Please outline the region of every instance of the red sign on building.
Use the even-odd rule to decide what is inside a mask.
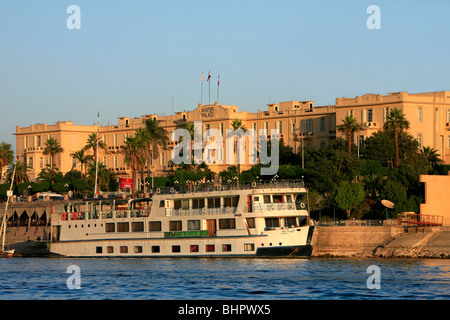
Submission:
[[[119,187],[122,188],[126,188],[131,189],[132,187],[133,179],[131,179],[119,178]]]

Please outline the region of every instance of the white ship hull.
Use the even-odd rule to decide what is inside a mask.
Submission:
[[[261,188],[205,192],[160,194],[153,196],[152,203],[136,208],[117,208],[104,201],[98,201],[94,204],[80,203],[73,206],[71,212],[57,213],[52,218],[52,240],[50,250],[51,254],[69,257],[265,257],[280,256],[285,257],[310,256],[313,227],[308,225],[309,215],[303,202],[297,201],[301,198],[306,199],[306,188]]]

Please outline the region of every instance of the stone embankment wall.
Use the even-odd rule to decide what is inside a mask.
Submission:
[[[367,258],[374,257],[397,258],[450,258],[450,227],[432,227],[422,228],[398,226],[368,226],[324,227],[321,226],[316,228],[313,238],[313,257],[356,257]]]

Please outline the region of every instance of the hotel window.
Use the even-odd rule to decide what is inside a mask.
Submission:
[[[373,122],[373,109],[368,109],[367,112],[367,122]]]
[[[419,122],[423,122],[423,109],[422,107],[418,107],[418,112],[417,117],[418,115],[417,121]]]
[[[30,169],[34,169],[34,163],[33,159],[34,161],[33,157],[29,157],[28,159],[28,163],[27,163],[30,168]]]
[[[78,136],[74,135],[72,137],[72,146],[75,147],[77,146],[77,137]]]
[[[41,146],[41,136],[39,135],[40,136],[36,136],[36,146],[39,147]]]
[[[221,123],[219,125],[219,130],[221,134],[221,136],[224,136],[224,125],[225,124]]]
[[[326,119],[327,118],[323,117],[321,118],[320,119],[320,131],[323,132],[326,130]]]
[[[389,116],[390,112],[390,108],[389,107],[385,107],[387,108],[384,108],[383,119],[384,122],[386,122]]]
[[[306,131],[307,133],[311,132],[311,134],[313,130],[312,127],[312,119],[306,119]]]
[[[44,167],[44,158],[42,157],[40,157],[40,169],[43,169]]]
[[[354,111],[352,110],[347,110],[347,116],[349,116],[353,117],[354,115]]]
[[[447,135],[447,148],[450,149],[450,135]]]
[[[150,221],[149,224],[149,231],[161,231],[161,221]]]
[[[118,167],[118,156],[114,156],[113,161],[114,161],[113,165],[115,169],[116,168]]]
[[[276,129],[278,129],[280,134],[282,133],[282,121],[277,121],[276,124]]]
[[[417,133],[417,140],[419,144],[419,148],[422,148],[423,146],[423,134],[419,133],[418,135]]]
[[[446,122],[449,123],[450,123],[450,109],[447,109],[446,112]]]
[[[269,122],[265,122],[264,125],[264,129],[265,129],[267,134],[269,134]]]
[[[366,110],[364,109],[362,110],[361,111],[361,123],[363,123],[367,121],[366,114],[367,116]]]
[[[295,133],[295,129],[296,123],[295,121],[296,120],[292,121],[291,126],[291,133]]]
[[[24,137],[24,148],[28,148],[28,137]]]
[[[255,132],[256,133],[257,128],[257,124],[256,123],[252,123],[252,128]]]
[[[113,145],[116,146],[117,146],[117,134],[114,134],[113,139]]]
[[[160,153],[160,165],[164,165],[165,161],[165,154],[164,153]]]
[[[103,160],[104,161],[102,161],[105,166],[107,166],[107,159],[104,155]]]

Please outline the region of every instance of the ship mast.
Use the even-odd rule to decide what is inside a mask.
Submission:
[[[7,193],[7,201],[5,207],[5,211],[3,216],[1,228],[2,238],[2,244],[1,251],[3,252],[4,250],[5,242],[6,230],[6,226],[7,222],[6,220],[8,205],[12,196],[12,189],[14,181],[15,174],[16,168],[16,164],[14,164],[14,168],[11,180],[10,190]]]

